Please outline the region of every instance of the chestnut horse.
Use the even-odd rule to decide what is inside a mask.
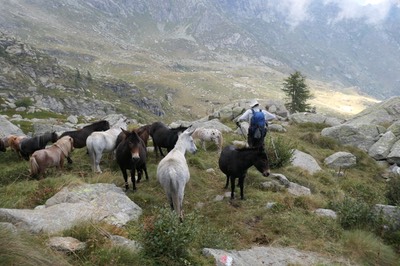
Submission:
[[[73,149],[74,149],[73,145],[74,141],[72,137],[68,136],[65,136],[61,138],[51,146],[47,148],[35,151],[30,158],[30,173],[31,177],[37,177],[42,178],[45,172],[48,167],[55,167],[61,170],[64,164],[64,158],[69,156]]]
[[[9,137],[8,135],[8,146],[9,146],[11,150],[15,151],[20,158],[22,158],[20,152],[20,144],[23,139],[28,138],[25,136],[10,135]]]

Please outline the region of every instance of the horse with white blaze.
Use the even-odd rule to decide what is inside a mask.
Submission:
[[[157,169],[157,178],[164,190],[171,207],[178,214],[181,221],[183,220],[183,206],[182,206],[184,195],[185,186],[191,177],[185,156],[186,151],[192,153],[196,153],[197,149],[192,137],[193,130],[188,129],[180,134],[174,148],[159,162]]]

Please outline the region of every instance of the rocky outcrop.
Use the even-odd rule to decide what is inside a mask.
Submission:
[[[343,145],[348,145],[356,147],[367,152],[371,147],[379,138],[380,135],[387,130],[382,126],[370,124],[347,124],[346,124],[325,128],[320,132],[322,136],[330,137],[334,139]]]
[[[391,124],[396,121],[400,120],[400,96],[396,97],[393,97],[388,100],[378,103],[364,110],[352,118],[347,121],[346,124],[354,125],[367,124],[376,125]]]
[[[86,221],[101,221],[118,226],[122,226],[132,220],[137,220],[142,212],[141,208],[129,199],[121,189],[113,184],[100,184],[85,184],[73,187],[66,187],[46,201],[45,205],[32,209],[0,209],[0,218],[8,221],[21,228],[26,229],[34,233],[39,233],[44,232],[53,234],[64,230],[70,228],[78,223]]]
[[[310,123],[325,124],[328,126],[335,126],[339,125],[343,123],[343,122],[344,121],[334,117],[330,117],[322,114],[305,112],[299,112],[301,113],[296,113],[292,114],[289,116],[289,120],[292,121],[296,123]]]

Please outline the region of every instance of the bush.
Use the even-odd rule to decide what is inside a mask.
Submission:
[[[145,252],[148,256],[161,258],[166,257],[166,259],[179,260],[188,258],[189,256],[188,248],[195,238],[199,227],[196,215],[190,214],[185,217],[183,222],[180,221],[176,213],[168,209],[158,208],[157,207],[155,216],[150,216],[146,218],[143,224],[141,235],[141,240]]]
[[[15,105],[18,107],[25,107],[27,108],[33,104],[31,99],[29,98],[22,98],[20,99],[16,101],[15,100]]]
[[[367,228],[372,225],[374,228],[377,221],[377,217],[372,212],[370,206],[363,201],[354,199],[349,197],[345,197],[343,201],[335,204],[332,204],[334,209],[337,211],[340,223],[343,229],[362,229]]]
[[[268,156],[270,169],[271,168],[272,169],[283,167],[287,165],[291,162],[296,144],[289,140],[286,140],[282,137],[278,136],[277,138],[273,138],[270,136],[266,138],[266,148]]]
[[[388,200],[388,204],[393,205],[400,206],[400,178],[397,174],[397,176],[393,176],[387,184],[387,190],[385,195]]]

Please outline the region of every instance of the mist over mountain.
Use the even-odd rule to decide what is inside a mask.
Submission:
[[[206,0],[172,1],[138,0],[132,1],[94,0],[63,0],[55,1],[3,0],[0,9],[0,30],[23,39],[72,64],[95,67],[100,70],[109,62],[122,68],[127,63],[132,73],[153,67],[153,71],[169,71],[172,65],[173,71],[178,67],[182,71],[193,70],[194,65],[205,68],[210,67],[210,62],[219,62],[227,66],[253,64],[264,66],[280,73],[288,74],[297,69],[311,79],[336,84],[339,88],[355,87],[362,93],[381,99],[397,95],[400,89],[400,12],[399,4],[390,4],[384,11],[374,10],[372,5],[361,6],[351,12],[344,9],[343,3],[336,1],[316,1]]]

